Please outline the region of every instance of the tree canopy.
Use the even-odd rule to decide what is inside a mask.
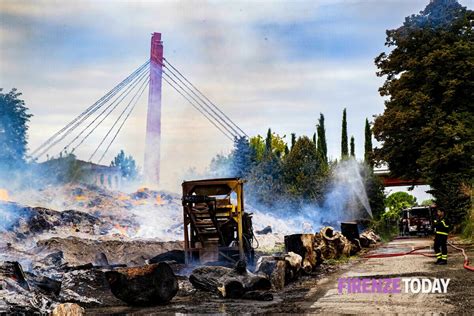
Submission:
[[[343,113],[342,123],[341,136],[341,159],[343,159],[347,158],[349,154],[348,143],[347,125],[347,121],[346,108],[344,108]]]
[[[365,133],[364,154],[364,160],[367,165],[371,167],[373,167],[373,152],[372,137],[372,133],[370,125],[368,119],[366,119],[365,124]]]
[[[320,157],[326,166],[328,163],[327,151],[326,134],[324,120],[325,120],[324,115],[320,112],[320,117],[318,121],[317,128],[317,150]]]
[[[121,150],[114,159],[111,163],[110,165],[113,166],[120,168],[121,174],[124,179],[133,180],[138,176],[138,169],[135,161],[131,155],[127,156],[123,150]]]
[[[20,166],[25,160],[27,148],[27,138],[28,124],[29,120],[32,115],[28,113],[28,109],[25,105],[25,102],[19,98],[22,95],[14,89],[7,93],[2,93],[3,90],[0,87],[0,167],[4,167],[7,170]]]
[[[473,30],[474,12],[463,7],[456,0],[433,0],[418,14],[407,17],[401,27],[388,31],[385,45],[392,50],[388,53],[381,53],[375,60],[379,76],[386,76],[385,84],[378,90],[382,96],[387,97],[384,113],[376,117],[373,128],[374,136],[383,145],[375,150],[377,160],[387,162],[392,173],[396,176],[409,179],[425,178],[434,189],[433,193],[439,206],[448,209],[455,222],[459,222],[464,216],[469,203],[467,195],[463,194],[462,188],[470,185],[473,175],[474,113],[473,109],[474,91],[474,47]],[[448,189],[456,191],[447,193]]]

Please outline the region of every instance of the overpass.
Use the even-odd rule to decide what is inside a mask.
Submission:
[[[388,168],[386,169],[382,169],[374,170],[374,174],[380,178],[382,180],[384,187],[408,186],[424,185],[428,185],[425,180],[421,179],[414,180],[412,179],[403,179],[397,178],[392,176],[389,169]]]

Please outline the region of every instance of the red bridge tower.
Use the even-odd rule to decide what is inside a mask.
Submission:
[[[146,138],[144,164],[144,172],[146,184],[152,186],[158,186],[160,179],[160,153],[161,131],[161,108],[162,86],[163,44],[161,40],[161,33],[153,33],[151,40],[150,67],[150,77],[149,94],[147,115]]]

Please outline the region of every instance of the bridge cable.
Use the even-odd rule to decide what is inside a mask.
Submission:
[[[61,134],[67,130],[78,121],[81,120],[80,124],[95,111],[116,94],[127,84],[136,76],[136,74],[149,64],[149,61],[147,61],[133,72],[126,78],[98,100],[79,115],[49,138],[34,150],[30,155],[31,158],[37,159],[41,156],[48,150],[58,142],[50,146],[45,150],[42,149],[47,146],[57,138]],[[44,151],[38,155],[36,155],[40,151]],[[71,129],[74,129],[78,124],[77,124]]]
[[[197,106],[185,95],[168,80],[164,75],[163,80],[175,90],[184,98],[199,112],[213,125],[225,136],[232,141],[234,141],[234,139],[230,136],[219,126],[212,120]]]
[[[62,135],[44,148],[43,148],[41,152],[34,157],[35,161],[37,159],[46,153],[54,146],[65,138],[88,118],[93,114],[114,96],[122,89],[132,80],[137,76],[137,72],[133,72],[135,73],[127,78],[130,78],[120,88],[116,90],[105,99],[93,109],[89,111],[84,115],[80,115],[81,119],[75,119],[71,122],[76,122],[72,126],[68,123],[68,128],[63,128],[65,131],[63,135]],[[140,71],[143,70],[143,67],[140,67]]]
[[[162,59],[166,62],[167,66],[168,65],[180,75],[187,82],[204,98],[221,114],[234,126],[244,135],[247,137],[249,137],[235,122],[231,119],[213,102],[196,87],[175,67],[165,58]]]
[[[207,113],[207,115],[211,117],[224,129],[234,138],[237,138],[241,135],[235,133],[228,128],[226,124],[221,121],[214,116],[204,107],[200,104],[198,100],[194,97],[187,91],[183,88],[181,84],[177,82],[164,70],[162,72],[169,80],[173,81],[175,85],[176,85],[190,98],[194,100],[195,104],[197,104],[201,109]]]
[[[65,146],[63,150],[67,149],[74,142],[91,126],[108,110],[109,111],[83,138],[72,150],[72,154],[79,146],[81,146],[84,142],[102,123],[120,104],[131,92],[146,75],[147,71],[146,70],[141,73],[135,78],[133,80],[119,96],[104,108],[102,112],[96,116],[71,142],[66,146]]]
[[[125,118],[122,122],[114,136],[108,145],[106,149],[102,155],[98,162],[99,165],[100,163],[108,151],[110,147],[115,140],[125,123],[133,111],[138,102],[138,101],[141,97],[145,89],[148,85],[149,83],[149,79],[144,86],[140,93],[138,97]]]
[[[199,95],[193,90],[199,91],[184,78],[185,82],[170,68],[163,64],[162,65],[166,68],[168,73],[170,73],[181,83],[201,102],[198,102],[206,108],[202,108],[217,120],[223,126],[230,132],[234,135],[237,135],[238,137],[242,137],[242,135],[233,125],[228,122],[221,116]],[[213,114],[209,113],[209,109]],[[228,130],[232,128],[232,132]],[[190,88],[188,84],[192,85]],[[230,123],[234,123],[231,120]],[[175,71],[178,72],[180,71]]]
[[[148,81],[149,77],[147,73],[146,75],[141,78],[140,81],[142,81],[135,86],[138,87],[138,88],[135,93],[130,99],[128,103],[124,108],[118,117],[113,124],[109,129],[96,148],[87,161],[91,161],[104,142],[110,134],[125,113],[132,103],[138,94],[149,80]]]

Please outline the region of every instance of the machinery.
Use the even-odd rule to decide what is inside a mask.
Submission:
[[[254,251],[252,247],[253,237],[251,214],[244,212],[243,180],[236,178],[186,181],[182,184],[183,193],[182,200],[183,207],[184,229],[185,257],[186,263],[227,262],[233,263],[243,258],[251,265],[254,260]]]
[[[433,233],[433,224],[434,208],[430,206],[423,206],[419,207],[414,207],[402,210],[402,216],[400,222],[400,235],[427,235]]]

